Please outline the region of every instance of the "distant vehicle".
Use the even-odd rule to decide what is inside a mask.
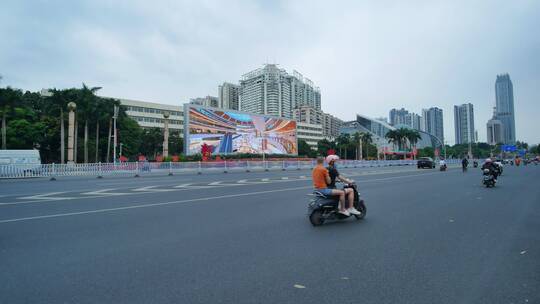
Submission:
[[[38,173],[41,168],[41,160],[40,155],[38,150],[0,150],[0,177],[4,176],[13,175],[28,175],[34,173]]]
[[[419,169],[422,168],[427,168],[434,169],[435,167],[435,163],[432,158],[428,157],[420,157],[417,162],[417,166]]]

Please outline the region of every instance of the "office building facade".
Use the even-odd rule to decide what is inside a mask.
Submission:
[[[324,138],[322,133],[323,131],[321,124],[313,124],[305,122],[297,122],[297,138],[300,140],[304,140],[312,149],[317,150],[317,143]]]
[[[122,106],[126,107],[126,114],[135,121],[143,128],[157,128],[164,129],[164,118],[163,113],[168,112],[169,114],[169,129],[172,131],[179,131],[181,136],[183,137],[183,107],[157,103],[134,100],[129,99],[115,98],[119,100]]]
[[[513,89],[513,85],[509,75],[507,73],[502,75],[497,75],[495,86],[496,102],[496,117],[502,124],[504,129],[503,134],[504,137],[503,144],[515,144],[516,140],[515,127],[514,102]]]
[[[466,103],[468,104],[456,105],[454,107],[454,116],[455,136],[455,140],[456,144],[463,144],[472,143],[476,142],[475,134],[474,115],[473,105],[470,103]]]

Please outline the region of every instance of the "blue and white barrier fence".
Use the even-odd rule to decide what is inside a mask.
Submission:
[[[243,171],[247,172],[256,171],[312,169],[315,165],[315,160],[279,160],[265,161],[225,160],[227,161],[203,162],[139,162],[109,163],[67,164],[42,164],[32,165],[28,164],[14,165],[0,165],[0,179],[15,178],[47,177],[51,178],[73,176],[93,176],[97,177],[112,176],[138,176],[154,174],[198,174],[214,172],[238,172]],[[340,160],[340,168],[359,168],[401,166],[416,166],[417,160]],[[449,164],[461,163],[458,159],[445,161]]]

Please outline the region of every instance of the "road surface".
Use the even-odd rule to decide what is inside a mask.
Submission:
[[[409,167],[370,169],[342,169],[343,173],[354,177],[369,208],[365,221],[348,220],[312,228],[306,216],[307,194],[311,192],[310,171],[295,171],[98,179],[82,178],[65,178],[57,181],[39,180],[0,180],[0,303],[416,303],[540,303],[540,166],[508,167],[494,189],[482,188],[480,170],[471,168],[465,175],[458,169],[450,168],[447,172]]]

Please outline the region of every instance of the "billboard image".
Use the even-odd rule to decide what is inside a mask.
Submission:
[[[266,153],[271,154],[297,154],[297,144],[296,121],[287,119],[253,114],[229,110],[189,105],[185,105],[184,111],[185,119],[185,140],[186,154],[195,154],[202,153],[202,149],[210,149],[212,154],[249,153],[256,154]]]

